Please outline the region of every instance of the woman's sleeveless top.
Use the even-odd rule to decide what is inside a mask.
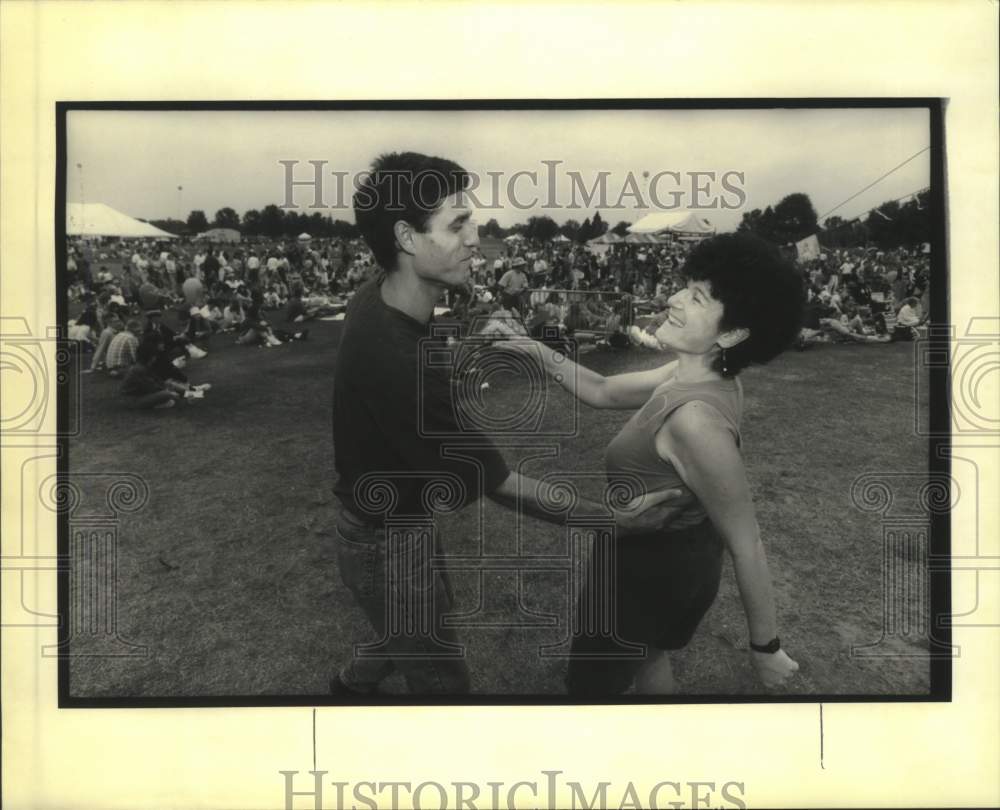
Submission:
[[[644,406],[635,413],[609,445],[605,454],[606,474],[610,485],[620,484],[634,490],[637,480],[646,493],[669,488],[690,492],[672,464],[660,458],[656,451],[656,434],[669,416],[681,405],[694,400],[702,401],[712,406],[724,417],[730,428],[737,446],[741,445],[740,426],[743,403],[742,384],[736,379],[712,380],[694,383],[681,383],[672,378],[659,386]],[[707,514],[701,504],[695,501],[669,525],[672,530],[697,525],[706,519]]]

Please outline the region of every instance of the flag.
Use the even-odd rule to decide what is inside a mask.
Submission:
[[[801,240],[796,243],[797,256],[800,261],[806,261],[819,258],[820,254],[820,246],[817,236],[813,234]]]

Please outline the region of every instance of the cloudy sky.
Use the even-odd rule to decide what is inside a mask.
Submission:
[[[141,219],[186,218],[191,209],[203,209],[211,220],[217,209],[228,205],[240,212],[286,202],[286,167],[278,161],[299,161],[293,170],[295,180],[313,180],[315,171],[309,161],[322,161],[322,209],[309,209],[316,200],[312,188],[296,187],[290,200],[303,208],[353,222],[350,204],[351,181],[380,152],[411,150],[449,157],[482,178],[474,198],[486,208],[477,217],[482,223],[494,216],[504,227],[543,213],[560,222],[592,216],[599,206],[604,220],[633,222],[649,211],[717,204],[700,212],[722,231],[734,229],[744,211],[773,204],[794,191],[808,194],[820,216],[929,144],[929,117],[925,110],[861,109],[851,110],[660,111],[250,112],[72,111],[68,113],[67,200],[101,202]],[[929,152],[923,153],[868,191],[837,210],[837,215],[853,217],[884,201],[915,192],[929,184]],[[604,197],[585,205],[584,198],[595,185],[599,194],[603,175]]]

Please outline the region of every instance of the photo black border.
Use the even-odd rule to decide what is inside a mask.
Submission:
[[[928,475],[951,476],[951,423],[950,380],[952,359],[950,338],[944,110],[946,99],[933,97],[863,97],[800,98],[598,99],[277,101],[56,101],[55,236],[56,322],[62,329],[68,321],[65,274],[59,271],[67,262],[66,237],[67,114],[72,111],[231,111],[254,112],[437,111],[482,111],[729,110],[921,108],[929,111],[931,239],[931,332],[927,340],[913,344],[916,353],[921,347],[939,357],[946,351],[947,364],[933,363],[929,368]],[[58,516],[57,551],[59,562],[57,577],[59,629],[58,708],[178,708],[436,705],[490,706],[495,705],[638,705],[778,703],[786,704],[951,702],[953,681],[951,649],[951,554],[950,511],[930,511],[930,634],[931,638],[930,689],[927,695],[781,695],[777,694],[690,696],[620,696],[614,699],[583,699],[562,695],[379,696],[376,702],[340,701],[330,695],[82,698],[69,695],[70,662],[69,579],[69,514],[62,509]],[[57,386],[57,481],[69,482],[69,386],[79,379]]]

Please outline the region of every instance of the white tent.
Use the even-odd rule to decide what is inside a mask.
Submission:
[[[66,212],[66,231],[69,236],[107,236],[133,238],[147,238],[170,239],[176,236],[147,223],[142,222],[101,203],[67,203]]]
[[[240,231],[230,228],[214,228],[197,235],[198,239],[216,242],[238,243],[241,238]]]
[[[620,243],[624,241],[624,237],[609,231],[602,235],[588,240],[588,244],[597,245],[608,245]]]
[[[629,232],[635,234],[662,234],[666,233],[687,236],[709,236],[715,234],[716,228],[707,220],[690,211],[651,212],[629,227]]]
[[[570,242],[569,238],[562,234],[558,234],[553,237],[551,241],[558,243],[565,243]]]

